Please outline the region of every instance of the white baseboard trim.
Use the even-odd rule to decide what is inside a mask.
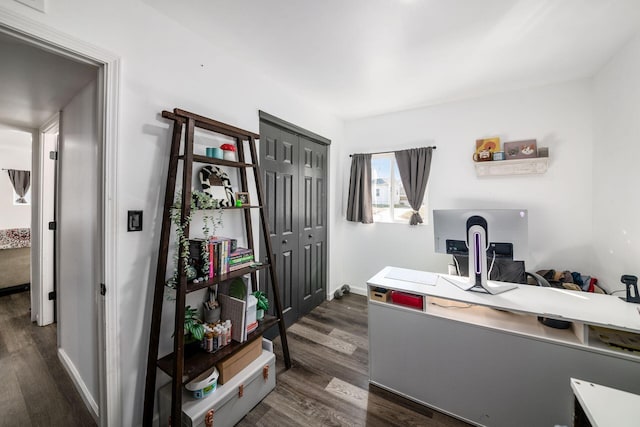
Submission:
[[[78,371],[73,363],[64,350],[58,347],[58,354],[60,361],[75,385],[83,400],[97,424],[99,424],[99,408],[95,400],[89,391],[86,385],[82,379]]]

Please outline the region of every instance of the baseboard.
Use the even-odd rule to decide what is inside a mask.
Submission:
[[[0,291],[0,296],[9,295],[15,293],[22,292],[30,290],[30,283],[25,283],[27,284],[23,284],[7,287],[1,288]]]
[[[59,358],[63,366],[72,380],[75,386],[92,416],[99,426],[99,408],[96,402],[86,386],[74,364],[63,349],[59,348],[58,353]]]

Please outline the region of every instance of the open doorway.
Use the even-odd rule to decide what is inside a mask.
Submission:
[[[30,227],[31,237],[31,296],[28,305],[33,315],[13,317],[46,323],[47,307],[58,309],[57,324],[53,339],[40,340],[39,344],[53,346],[53,354],[64,369],[83,405],[99,425],[109,425],[109,418],[116,424],[119,417],[118,387],[119,381],[118,369],[111,369],[118,361],[115,286],[109,298],[104,296],[105,283],[115,276],[114,209],[104,200],[113,200],[115,193],[115,123],[117,94],[118,60],[112,55],[36,23],[4,13],[0,9],[0,50],[4,59],[0,64],[0,125],[29,130],[33,133],[31,173],[32,203]],[[57,150],[48,148],[48,137],[56,133],[55,125],[59,134]],[[55,161],[53,183],[44,165],[47,158]],[[46,277],[53,278],[59,287],[51,291],[46,287]],[[34,396],[28,398],[46,402],[50,396]],[[47,210],[55,207],[54,220],[49,220]],[[32,423],[38,424],[38,414],[29,414]],[[19,361],[25,358],[16,356],[11,360]],[[4,359],[2,365],[6,371],[8,365]]]

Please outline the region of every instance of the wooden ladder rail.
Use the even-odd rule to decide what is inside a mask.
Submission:
[[[170,209],[174,201],[177,171],[181,137],[184,120],[174,115],[165,115],[166,111],[162,116],[174,120],[165,195],[163,215],[153,299],[149,346],[147,364],[143,413],[143,426],[148,427],[152,426],[155,395],[159,341],[161,325],[161,320],[167,264],[169,242],[171,229]]]

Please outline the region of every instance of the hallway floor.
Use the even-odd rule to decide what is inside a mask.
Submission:
[[[56,324],[40,327],[30,322],[30,296],[28,291],[0,297],[0,426],[5,427],[45,426],[86,427],[96,425],[93,419],[58,358],[57,351]]]

